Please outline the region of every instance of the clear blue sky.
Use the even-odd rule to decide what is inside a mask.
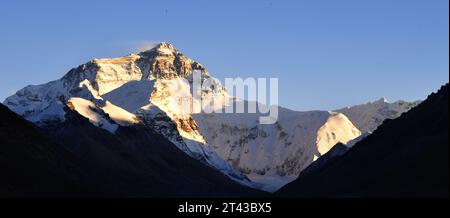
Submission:
[[[333,109],[374,100],[384,96],[391,100],[403,99],[408,100],[424,99],[427,95],[449,81],[449,23],[448,0],[365,0],[243,1],[110,1],[41,1],[1,0],[0,9],[0,75],[0,101],[28,84],[38,84],[59,78],[72,68],[95,57],[111,57],[125,55],[147,42],[166,41],[172,43],[185,54],[205,65],[214,76],[220,79],[227,77],[278,77],[280,82],[280,104],[296,110]]]

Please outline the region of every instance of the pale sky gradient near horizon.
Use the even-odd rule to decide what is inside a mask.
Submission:
[[[139,49],[149,43],[164,41],[174,44],[181,52],[206,66],[212,75],[222,80],[227,77],[279,77],[280,105],[295,110],[330,110],[376,100],[384,96],[389,100],[423,100],[430,93],[449,81],[449,4],[448,0],[365,0],[235,1],[176,1],[172,0],[166,1],[48,1],[0,0],[0,101],[29,84],[39,84],[58,79],[71,69],[94,58],[122,56]]]

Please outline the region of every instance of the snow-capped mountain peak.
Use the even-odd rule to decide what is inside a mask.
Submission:
[[[206,69],[200,64],[186,57],[173,46],[167,43],[161,43],[154,48],[138,54],[132,54],[117,58],[108,58],[96,59],[71,70],[62,78],[45,84],[34,86],[28,86],[5,100],[5,104],[16,113],[37,124],[44,126],[52,122],[63,122],[67,109],[75,111],[88,119],[93,125],[106,130],[114,134],[120,126],[142,124],[161,134],[189,155],[219,170],[233,179],[243,184],[252,185],[250,181],[241,173],[234,169],[224,160],[220,158],[212,148],[208,146],[194,119],[185,111],[179,108],[179,101],[180,97],[192,98],[189,86],[189,78],[194,70],[200,70],[203,76],[208,76]],[[217,90],[224,93],[223,89]]]
[[[161,55],[174,55],[179,52],[172,44],[165,42],[160,42],[153,48],[147,51],[142,52],[144,53],[150,51],[150,52],[155,51]]]
[[[403,113],[414,107],[420,103],[420,101],[411,102],[401,101],[402,100],[391,103],[389,103],[384,97],[376,101],[370,102],[365,104],[357,105],[336,110],[334,111],[342,113],[347,116],[358,129],[363,133],[368,132],[372,132],[386,119],[393,119],[399,117]]]
[[[192,75],[194,71],[200,71],[203,78],[211,77],[203,65],[187,57],[169,43],[160,43],[152,49],[139,53],[116,58],[95,59],[71,70],[60,79],[41,85],[26,87],[5,100],[4,104],[25,118],[39,125],[45,125],[52,122],[64,122],[67,109],[75,111],[88,119],[92,124],[113,134],[122,126],[133,125],[143,125],[162,135],[190,156],[220,171],[231,178],[243,184],[267,190],[274,191],[298,176],[303,169],[313,162],[315,156],[325,153],[338,142],[346,143],[356,139],[363,133],[372,132],[385,118],[395,118],[416,104],[403,102],[388,103],[384,100],[342,109],[333,112],[323,111],[298,112],[279,107],[278,121],[270,125],[263,125],[257,122],[259,115],[254,113],[226,114],[193,113],[184,107],[194,101],[191,91]],[[214,102],[214,109],[220,109],[236,99],[228,94],[220,82],[216,82],[213,89],[201,91],[202,102]],[[254,182],[249,182],[248,177]]]
[[[146,74],[144,74],[144,78],[151,79],[157,79],[159,78],[170,79],[178,77],[187,77],[191,75],[194,70],[198,70],[202,71],[206,75],[208,75],[207,69],[197,62],[187,57],[176,49],[174,45],[164,42],[162,42],[153,48],[147,51],[142,52],[138,54],[141,58],[143,62],[146,62],[145,66],[146,68]]]
[[[388,99],[386,97],[382,97],[376,102],[383,103],[389,103]]]
[[[351,122],[344,114],[340,113],[332,113],[324,125],[318,130],[317,135],[317,141],[316,141],[319,153],[323,155],[329,151],[333,146],[339,143],[345,144],[361,135],[361,133]]]

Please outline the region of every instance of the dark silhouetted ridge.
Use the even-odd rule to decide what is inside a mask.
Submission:
[[[0,197],[74,197],[103,196],[98,192],[89,190],[96,190],[94,183],[95,179],[84,169],[74,156],[63,147],[51,141],[41,130],[14,113],[4,106],[0,104]]]
[[[332,164],[324,164],[318,168],[307,170],[296,180],[279,190],[276,195],[287,197],[440,197],[449,198],[449,85],[447,84],[436,93],[431,94],[424,102],[394,120],[387,120],[372,134],[358,143],[344,155],[332,158]]]

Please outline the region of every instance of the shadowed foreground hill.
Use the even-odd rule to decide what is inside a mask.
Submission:
[[[74,156],[63,147],[51,141],[41,130],[14,113],[4,106],[0,104],[0,197],[69,197],[90,196],[92,195],[101,196],[101,194],[95,191],[88,191],[97,189],[95,183],[95,177],[88,173],[80,164]],[[92,181],[85,181],[88,179]]]
[[[395,120],[386,120],[374,133],[358,143],[344,155],[331,156],[325,161],[320,161],[320,166],[313,165],[302,173],[299,178],[278,191],[276,196],[291,197],[440,197],[449,198],[449,85],[447,84],[436,93],[431,94],[427,100]]]
[[[102,191],[113,196],[124,197],[248,197],[265,196],[264,192],[258,191],[242,185],[232,180],[218,171],[190,157],[161,135],[142,125],[137,125],[126,127],[121,127],[113,134],[105,130],[92,125],[87,118],[80,116],[77,112],[68,110],[65,122],[43,127],[53,139],[62,144],[86,165],[90,169],[94,170],[101,179]]]
[[[150,132],[144,127],[121,128],[116,135],[94,126],[86,119],[73,112],[67,116],[66,122],[50,127],[45,131],[28,122],[0,104],[0,197],[150,197],[236,197],[261,196],[265,194],[234,182],[216,170],[211,168],[188,156],[174,145],[158,134]],[[48,138],[45,132],[50,133]]]

